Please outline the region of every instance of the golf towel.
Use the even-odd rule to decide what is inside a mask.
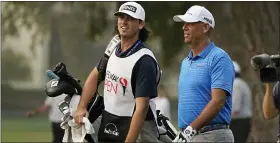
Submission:
[[[87,117],[83,117],[82,122],[84,123],[80,125],[76,123],[74,119],[68,121],[68,124],[69,128],[66,128],[65,131],[63,139],[63,142],[84,142],[84,138],[86,134],[93,134],[95,133],[94,129],[92,125]],[[74,95],[71,99],[69,106],[70,110],[71,116],[73,116],[77,108],[78,102],[79,104],[80,96],[78,95]]]
[[[91,134],[95,133],[94,129],[92,125],[89,121],[88,118],[84,117],[83,116],[82,122],[84,123],[80,125],[76,123],[75,123],[74,119],[68,121],[68,126],[69,124],[70,129],[65,129],[64,137],[63,138],[63,142],[84,142],[84,138],[86,134]]]

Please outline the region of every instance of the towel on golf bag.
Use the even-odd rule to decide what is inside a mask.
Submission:
[[[73,119],[69,121],[68,122],[69,128],[71,128],[70,131],[67,129],[65,129],[64,137],[63,138],[63,142],[70,142],[68,141],[75,142],[84,142],[84,138],[86,134],[91,134],[95,133],[94,129],[92,125],[88,119],[89,118],[83,117],[82,122],[84,123],[80,125],[74,122],[76,121]],[[72,131],[71,132],[71,133],[68,132]]]
[[[80,97],[82,96],[78,95],[73,95],[69,104],[69,109],[72,117],[73,116],[74,116],[75,113],[77,109],[78,104],[80,100]]]
[[[91,134],[95,133],[94,129],[92,125],[87,117],[83,117],[82,122],[84,123],[80,125],[76,123],[74,119],[68,121],[68,125],[70,129],[65,129],[64,137],[63,138],[63,142],[70,142],[68,141],[75,142],[83,142],[86,135],[87,134]],[[73,116],[76,111],[78,103],[79,103],[80,97],[79,95],[73,95],[69,104],[69,107],[71,116]]]

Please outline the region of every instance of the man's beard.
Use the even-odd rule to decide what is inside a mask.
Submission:
[[[128,35],[126,34],[120,34],[121,38],[126,39],[133,39],[137,34],[137,32],[135,32],[133,33]]]

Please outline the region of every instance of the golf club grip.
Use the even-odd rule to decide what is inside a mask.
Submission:
[[[177,136],[178,132],[175,127],[171,124],[169,120],[166,120],[166,122],[172,131],[173,131]]]
[[[48,77],[52,79],[59,79],[59,77],[51,70],[47,70],[46,72]]]

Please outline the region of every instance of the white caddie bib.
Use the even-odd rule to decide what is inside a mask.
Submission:
[[[117,57],[115,53],[116,53],[116,49],[114,49],[113,53],[110,57],[108,61],[106,69],[106,73],[104,83],[104,103],[105,109],[103,110],[101,124],[99,129],[98,140],[101,141],[108,141],[123,142],[127,135],[132,117],[135,110],[136,101],[134,97],[131,84],[132,72],[135,65],[139,59],[145,55],[150,55],[156,62],[156,60],[153,54],[148,48],[143,48],[138,51],[127,57],[121,58]],[[149,99],[149,108],[152,110],[154,117],[156,123],[156,107],[154,99]],[[158,74],[160,74],[159,67],[158,65]]]
[[[151,56],[156,62],[156,60],[153,54],[150,50],[146,48],[141,49],[135,53],[127,57],[121,58],[117,57],[115,53],[116,48],[113,53],[110,57],[107,66],[106,70],[106,74],[104,84],[104,100],[105,110],[110,113],[119,116],[123,116],[130,117],[133,115],[135,104],[135,99],[132,91],[131,82],[132,72],[133,68],[136,63],[142,56],[147,55]],[[153,104],[155,100],[151,100],[151,104]],[[156,106],[154,105],[156,104],[152,105],[150,106]]]

